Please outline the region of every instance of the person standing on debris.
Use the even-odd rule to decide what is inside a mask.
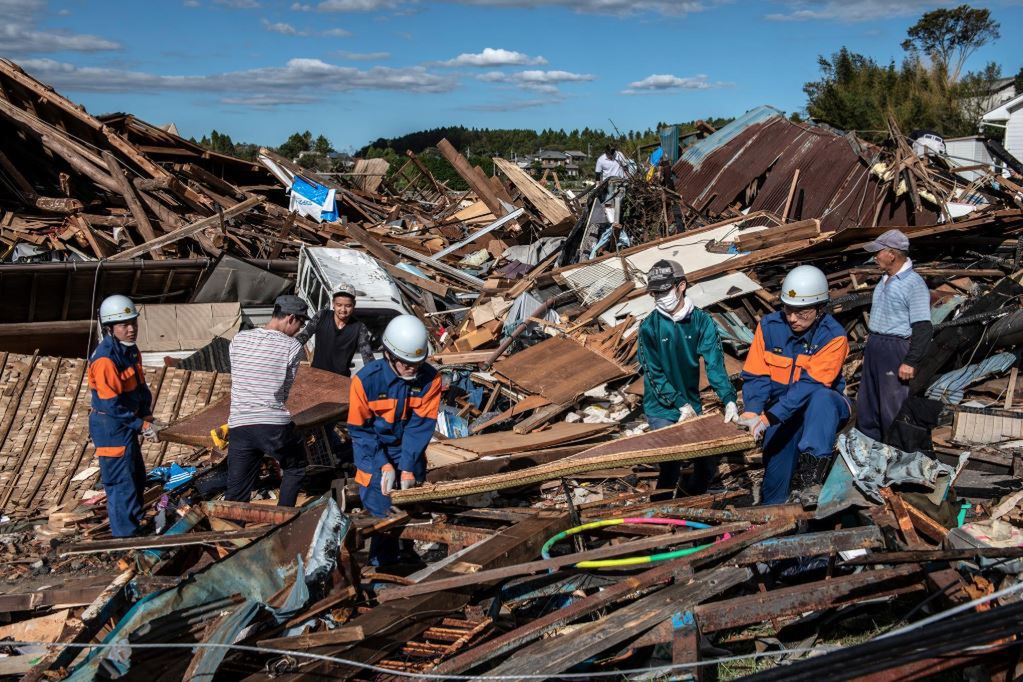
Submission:
[[[99,459],[101,478],[107,498],[108,519],[113,537],[130,537],[138,534],[143,514],[142,504],[146,474],[139,441],[140,434],[150,441],[157,441],[159,428],[152,418],[152,395],[146,384],[140,353],[136,345],[139,313],[131,300],[121,294],[106,297],[100,306],[99,319],[105,336],[91,355],[87,373],[91,396],[91,411],[89,417],[89,430]]]
[[[599,182],[612,178],[624,178],[626,175],[627,160],[621,152],[617,151],[614,145],[608,144],[605,148],[604,152],[597,160],[595,167],[595,179]]]
[[[687,282],[682,265],[672,260],[661,260],[655,263],[647,275],[647,292],[655,298],[655,311],[644,319],[639,330],[639,358],[643,370],[644,386],[643,409],[650,428],[656,430],[694,417],[703,412],[699,394],[700,358],[703,358],[706,376],[725,408],[725,423],[737,421],[736,391],[729,380],[717,327],[711,317],[703,310],[695,307],[686,294]],[[694,460],[694,473],[681,482],[686,495],[705,493],[717,470],[717,458],[706,457]],[[656,488],[674,490],[678,487],[681,461],[661,463]],[[660,493],[651,499],[671,499],[672,493]]]
[[[873,259],[884,273],[874,292],[869,318],[869,335],[864,349],[861,384],[857,393],[857,429],[874,440],[882,441],[910,392],[909,382],[915,377],[916,369],[926,353],[933,334],[930,310],[930,297],[926,282],[915,270],[908,256],[909,240],[902,232],[893,228],[865,246],[866,251],[874,254]]]
[[[800,491],[810,492],[814,486],[822,483],[832,457],[837,432],[850,416],[850,406],[844,395],[845,382],[841,370],[849,351],[849,343],[844,328],[825,310],[829,299],[829,288],[825,274],[815,266],[801,265],[788,272],[782,284],[781,298],[782,310],[763,316],[758,325],[742,371],[744,412],[737,423],[751,432],[757,442],[762,441],[765,471],[761,497],[761,504],[785,503],[794,481]]]
[[[295,506],[305,470],[304,450],[286,403],[296,376],[303,348],[294,338],[308,321],[308,307],[302,299],[293,295],[283,295],[276,299],[271,319],[265,327],[242,331],[236,334],[229,349],[232,372],[232,381],[229,418],[228,473],[226,500],[248,502],[264,455],[273,457],[282,467],[282,479],[278,500],[279,506]]]
[[[428,351],[428,333],[423,323],[414,315],[399,315],[388,324],[382,338],[385,357],[362,368],[351,381],[348,426],[353,446],[360,496],[366,510],[377,517],[386,517],[391,511],[390,495],[397,484],[402,490],[413,487],[425,480],[426,468],[425,451],[435,429],[441,398],[441,379],[438,371],[425,362]],[[376,567],[398,561],[398,543],[396,538],[373,535],[370,546],[370,563]]]
[[[311,366],[348,377],[351,376],[352,361],[357,351],[360,355],[364,366],[373,361],[374,358],[369,328],[353,315],[356,307],[356,293],[354,288],[347,284],[341,283],[332,296],[332,307],[316,312],[305,327],[295,338],[303,347],[311,338],[315,338],[315,346]]]

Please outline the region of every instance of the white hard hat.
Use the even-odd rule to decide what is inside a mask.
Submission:
[[[418,363],[425,360],[428,352],[428,333],[424,324],[415,316],[406,314],[398,316],[391,320],[383,333],[382,342],[384,346],[388,351],[399,359],[411,363]]]
[[[791,306],[802,307],[826,303],[829,299],[829,288],[826,276],[819,268],[809,265],[801,265],[790,271],[783,280],[780,296],[782,303]]]
[[[99,310],[101,324],[112,324],[129,321],[136,319],[139,315],[135,305],[128,297],[121,295],[112,295],[103,300]]]

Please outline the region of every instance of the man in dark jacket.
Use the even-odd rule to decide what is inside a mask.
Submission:
[[[312,367],[351,377],[352,361],[356,352],[360,354],[364,365],[368,365],[374,358],[370,333],[366,325],[355,317],[356,295],[354,288],[342,283],[332,295],[332,308],[318,311],[309,321],[305,327],[295,338],[303,347],[310,338],[315,338],[315,344]]]

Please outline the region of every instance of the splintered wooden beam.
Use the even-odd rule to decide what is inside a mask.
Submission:
[[[721,421],[719,416],[711,415],[692,420],[664,429],[614,441],[591,448],[571,457],[526,469],[458,481],[428,483],[420,487],[392,493],[392,504],[399,505],[423,501],[444,499],[544,482],[575,474],[624,466],[683,460],[746,450],[754,446],[749,434]]]
[[[144,240],[151,243],[156,239],[157,235],[142,205],[134,187],[128,180],[121,166],[110,152],[103,151],[102,156],[106,163],[111,175],[119,187],[120,192],[136,222],[136,225]],[[160,260],[164,258],[157,247],[149,250],[154,259]]]
[[[257,196],[250,198],[215,215],[208,217],[147,242],[111,256],[109,260],[124,260],[134,258],[148,251],[168,245],[186,237],[190,237],[207,228],[220,224],[221,219],[226,220],[246,212],[265,200],[261,197]]]

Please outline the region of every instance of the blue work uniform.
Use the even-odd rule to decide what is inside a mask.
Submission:
[[[761,497],[763,504],[776,504],[786,501],[798,456],[803,453],[819,457],[831,457],[837,432],[850,417],[850,406],[844,395],[845,384],[842,368],[849,351],[849,344],[844,328],[829,314],[825,314],[804,333],[797,335],[789,327],[781,311],[766,315],[759,323],[742,371],[744,410],[761,416],[769,425],[764,435],[763,452],[765,471]]]
[[[142,516],[142,505],[145,477],[145,467],[140,448],[139,434],[152,419],[152,395],[146,384],[140,353],[137,347],[124,345],[112,336],[106,336],[91,355],[88,371],[88,381],[91,392],[90,435],[96,447],[107,503],[109,523],[113,537],[129,537],[137,534]]]
[[[426,472],[425,451],[435,430],[441,395],[441,378],[436,369],[424,362],[414,379],[406,381],[398,377],[386,359],[372,361],[359,371],[351,382],[348,424],[361,500],[366,510],[375,516],[386,517],[391,509],[390,497],[382,493],[380,483],[383,466],[390,464],[396,469],[396,486],[402,472],[413,472],[417,481],[424,481]],[[397,561],[397,539],[376,535],[371,539],[370,562],[376,566]]]

